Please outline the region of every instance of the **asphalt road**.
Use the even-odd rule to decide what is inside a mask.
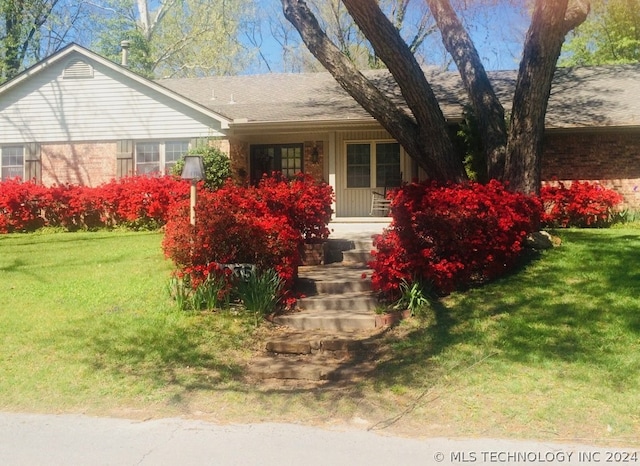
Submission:
[[[291,424],[218,425],[200,421],[171,418],[147,421],[89,417],[80,415],[47,415],[0,413],[0,466],[34,465],[238,465],[283,466],[288,465],[321,466],[350,465],[391,465],[395,466],[418,465],[505,464],[581,465],[598,464],[640,464],[640,449],[607,449],[576,445],[488,439],[456,439],[434,438],[424,440],[392,437],[356,430],[327,430]]]

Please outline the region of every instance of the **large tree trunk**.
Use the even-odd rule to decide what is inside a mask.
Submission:
[[[456,156],[455,150],[449,135],[445,119],[435,95],[415,57],[400,35],[398,30],[380,9],[376,0],[342,0],[358,26],[368,39],[377,55],[386,65],[399,87],[402,94],[418,125],[421,151],[420,157],[432,162],[424,169],[434,178],[433,173],[438,174],[437,179],[459,181],[465,178],[462,160]],[[433,165],[438,165],[437,170]]]
[[[505,176],[511,190],[534,194],[539,193],[541,181],[541,166],[544,132],[544,122],[553,78],[561,48],[567,33],[585,20],[589,10],[589,1],[574,0],[568,8],[568,0],[537,0],[533,14],[532,21],[525,40],[523,55],[518,75],[513,101],[511,121],[507,149]]]
[[[472,41],[448,0],[426,0],[440,30],[445,47],[455,62],[460,74],[476,119],[485,154],[489,179],[502,179],[504,173],[507,133],[504,109],[496,95],[475,47]]]
[[[430,178],[442,181],[462,181],[465,177],[462,161],[457,157],[446,127],[445,119],[420,67],[397,31],[378,6],[375,0],[348,0],[344,2],[358,25],[368,37],[377,54],[386,64],[395,78],[414,118],[400,108],[362,75],[328,38],[303,0],[282,0],[285,17],[296,27],[309,50],[334,77],[341,86],[397,140],[414,160],[426,171]]]

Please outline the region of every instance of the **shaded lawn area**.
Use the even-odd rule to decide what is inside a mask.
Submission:
[[[229,383],[240,370],[237,361],[241,359],[250,327],[248,319],[228,313],[184,313],[177,310],[166,289],[172,265],[161,255],[161,233],[105,232],[14,235],[0,235],[0,408],[54,410],[95,405],[107,407],[131,403],[179,400],[187,391],[217,387]]]
[[[405,325],[393,345],[395,355],[383,364],[378,386],[415,386],[420,379],[434,393],[434,406],[446,413],[441,422],[456,420],[473,434],[485,429],[497,435],[508,436],[519,433],[553,439],[582,437],[600,439],[639,440],[640,436],[640,230],[612,230],[567,230],[556,232],[563,240],[562,247],[544,253],[515,274],[480,288],[453,295],[433,305],[433,314],[424,322]]]
[[[412,319],[387,332],[382,340],[378,369],[365,381],[313,389],[251,386],[242,381],[242,369],[268,325],[254,331],[251,317],[231,312],[186,313],[177,311],[165,290],[172,265],[161,256],[161,233],[101,232],[10,235],[0,237],[0,410],[64,411],[133,416],[182,415],[229,421],[290,421],[327,424],[358,422],[358,427],[392,430],[409,435],[439,436],[446,435],[511,437],[635,444],[640,434],[640,229],[562,230],[563,247],[542,253],[512,275],[480,288],[452,295],[433,305],[433,313],[425,319]]]

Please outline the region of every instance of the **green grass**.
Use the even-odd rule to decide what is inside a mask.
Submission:
[[[166,289],[172,264],[163,258],[160,247],[161,235],[157,233],[98,232],[94,233],[67,233],[0,236],[0,409],[73,409],[83,405],[108,407],[132,403],[177,400],[195,387],[205,389],[231,383],[240,369],[236,362],[250,334],[250,319],[226,313],[184,313],[177,310]],[[227,358],[224,352],[237,353],[237,357]]]
[[[364,382],[313,389],[250,386],[242,380],[242,368],[267,326],[254,330],[252,316],[230,313],[180,313],[165,291],[172,265],[161,256],[161,234],[115,232],[0,235],[0,410],[60,411],[133,416],[182,415],[229,421],[289,421],[330,424],[353,422],[376,429],[389,429],[409,435],[441,436],[446,435],[516,437],[638,445],[640,427],[640,230],[619,228],[609,230],[571,230],[558,232],[564,244],[533,258],[515,274],[473,290],[452,295],[435,304],[424,319],[410,319],[385,334],[377,370]]]
[[[405,324],[401,337],[393,343],[394,354],[382,367],[384,375],[377,382],[379,387],[397,386],[414,387],[421,381],[439,396],[435,404],[443,419],[457,420],[459,426],[471,435],[482,431],[502,436],[518,435],[551,438],[639,439],[640,428],[640,230],[561,230],[562,247],[546,252],[515,274],[478,289],[455,294],[433,305],[433,312],[427,321]]]

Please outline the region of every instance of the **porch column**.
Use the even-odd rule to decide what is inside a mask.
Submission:
[[[328,184],[332,187],[336,197],[338,196],[337,187],[337,166],[336,133],[334,132],[329,132],[328,151]],[[337,206],[335,199],[331,206],[333,211],[332,220],[335,220],[337,214],[336,213]]]

